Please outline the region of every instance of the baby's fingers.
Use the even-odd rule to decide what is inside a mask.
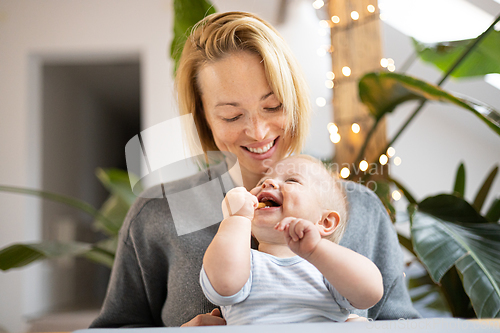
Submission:
[[[292,217],[289,217],[285,218],[281,221],[276,224],[274,228],[279,231],[285,231],[286,227],[288,227],[290,224],[293,219],[294,221],[294,218]]]

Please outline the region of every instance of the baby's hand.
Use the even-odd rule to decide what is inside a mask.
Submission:
[[[307,220],[293,217],[288,217],[276,224],[275,229],[279,231],[283,231],[286,242],[291,250],[298,255],[306,259],[312,254],[318,244],[322,240],[319,231],[313,223]]]
[[[222,202],[222,207],[224,219],[233,216],[241,216],[246,217],[251,220],[253,219],[255,210],[258,204],[257,197],[253,195],[249,192],[243,187],[237,187],[230,190]]]

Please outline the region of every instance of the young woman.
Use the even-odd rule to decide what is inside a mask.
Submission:
[[[204,151],[227,151],[238,157],[239,167],[229,170],[231,186],[226,191],[235,186],[244,186],[249,190],[254,187],[270,165],[290,154],[300,152],[306,137],[309,125],[310,109],[305,81],[291,52],[274,28],[253,14],[236,12],[212,14],[195,26],[185,45],[176,77],[176,83],[181,114],[192,114]],[[91,327],[225,325],[218,309],[205,298],[199,284],[199,274],[204,253],[217,231],[218,224],[182,236],[177,235],[168,200],[139,198],[129,212],[121,230],[117,254],[103,308]],[[420,315],[413,309],[403,278],[403,258],[395,232],[383,206],[372,192],[357,184],[347,182],[346,189],[350,216],[349,225],[341,244],[371,259],[379,268],[383,276],[384,296],[370,311],[361,310],[356,314],[375,319],[415,318]],[[199,190],[185,204],[186,209],[201,208],[206,216],[221,217],[220,202],[212,206],[209,193]],[[198,186],[204,182],[204,172],[189,178],[163,185],[169,190]],[[227,173],[227,164],[222,163],[210,171],[218,176]],[[163,190],[152,188],[150,192]]]

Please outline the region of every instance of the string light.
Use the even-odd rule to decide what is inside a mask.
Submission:
[[[363,172],[367,170],[369,165],[367,161],[366,160],[362,160],[359,165],[361,171],[363,171]]]
[[[388,159],[387,155],[383,154],[382,154],[379,159],[380,164],[382,165],[386,165],[388,161]]]
[[[402,161],[400,157],[395,157],[393,161],[394,163],[394,165],[398,166],[400,165]]]
[[[392,72],[396,71],[395,70],[395,64],[393,59],[392,58],[388,58],[387,61],[388,62],[387,69]]]
[[[325,86],[330,89],[332,89],[334,86],[334,82],[330,80],[326,80],[325,82]]]
[[[384,58],[383,57],[380,61],[380,63],[381,67],[386,68],[388,65],[388,59]]]
[[[341,138],[340,134],[338,133],[332,133],[330,136],[330,140],[335,144],[339,142],[340,142]]]
[[[316,100],[316,102],[317,106],[322,107],[324,107],[326,105],[326,101],[325,98],[321,97],[318,97]]]
[[[337,16],[335,15],[331,17],[331,21],[336,24],[338,24],[340,22],[340,18]]]
[[[359,18],[360,17],[358,12],[356,11],[352,11],[350,15],[353,20],[358,20]]]
[[[325,29],[330,27],[329,23],[327,23],[329,22],[325,20],[321,20],[319,23],[320,27]]]
[[[324,1],[320,0],[315,0],[317,1],[314,1],[312,5],[315,9],[319,9],[323,7],[324,5]]]
[[[350,173],[350,171],[347,167],[343,167],[345,168],[342,168],[340,173],[341,177],[345,179],[349,177]]]
[[[351,126],[351,128],[352,132],[357,134],[358,133],[360,132],[360,125],[356,123],[353,123]]]
[[[330,71],[331,72],[327,72],[326,75],[326,76],[328,80],[333,80],[335,79],[335,75],[334,73]]]
[[[375,8],[374,6],[370,4],[370,5],[367,6],[367,8],[368,12],[373,13],[375,12]]]
[[[348,66],[344,66],[342,69],[342,72],[344,76],[349,77],[351,74],[351,70]]]
[[[394,156],[396,152],[394,148],[393,147],[389,147],[387,150],[387,155],[390,157]]]
[[[329,123],[327,126],[327,128],[329,132],[329,133],[334,134],[332,133],[337,133],[338,131],[338,127],[333,123]]]
[[[396,190],[392,192],[392,198],[396,201],[400,200],[402,196],[401,197],[401,193],[397,190]]]

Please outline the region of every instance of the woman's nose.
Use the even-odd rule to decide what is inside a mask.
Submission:
[[[279,186],[276,181],[275,181],[272,179],[267,179],[263,182],[262,187],[265,188],[271,188],[278,189],[279,187]]]
[[[261,141],[265,139],[267,135],[268,130],[268,126],[267,121],[258,116],[254,116],[249,119],[246,130],[246,134],[257,141]]]

